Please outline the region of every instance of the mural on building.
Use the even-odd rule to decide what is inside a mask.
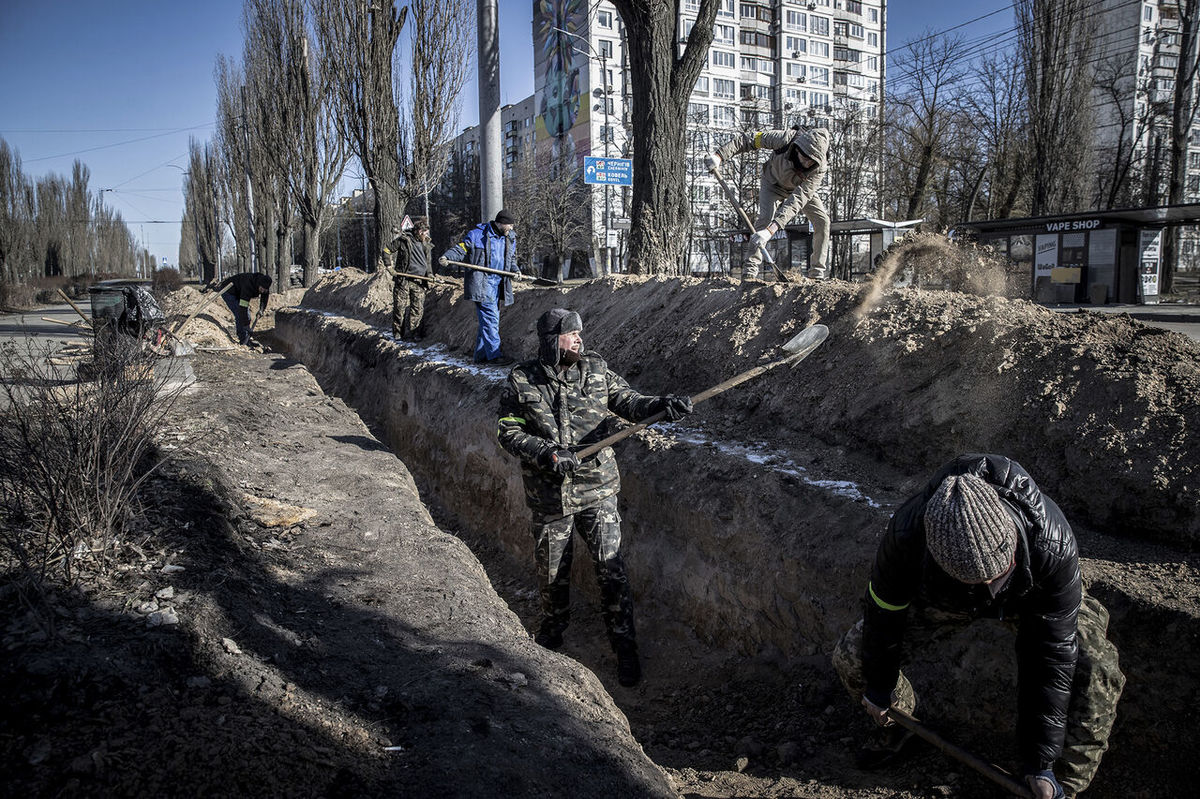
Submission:
[[[566,157],[581,162],[582,157],[590,152],[588,140],[588,124],[590,115],[585,101],[584,86],[588,81],[587,56],[578,52],[587,45],[588,3],[584,0],[534,0],[535,90],[539,96],[536,130],[538,142],[550,141],[552,157]],[[585,38],[583,42],[568,33]]]

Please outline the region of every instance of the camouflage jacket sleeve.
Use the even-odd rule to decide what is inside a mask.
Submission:
[[[794,131],[784,130],[766,130],[749,132],[737,135],[716,151],[723,161],[727,160],[732,156],[758,150],[774,150],[788,145],[794,135]]]
[[[625,419],[636,423],[656,413],[660,408],[661,403],[659,397],[642,395],[630,388],[627,382],[609,368],[606,372],[606,378],[608,386],[608,407],[612,412]]]
[[[531,385],[525,373],[519,368],[514,368],[510,374],[500,397],[497,435],[500,445],[509,453],[529,464],[534,464],[539,456],[545,452],[556,448],[555,444],[548,439],[526,432],[529,426],[527,417],[534,409],[530,404],[541,402],[541,397],[536,388]]]

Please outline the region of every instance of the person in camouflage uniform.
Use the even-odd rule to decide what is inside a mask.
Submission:
[[[641,675],[635,635],[632,597],[621,553],[620,517],[616,505],[621,480],[611,446],[581,461],[575,453],[611,435],[620,424],[616,416],[635,423],[662,411],[671,422],[692,411],[690,397],[641,395],[629,387],[625,380],[610,370],[600,355],[583,349],[581,316],[563,308],[544,313],[537,322],[538,358],[513,366],[499,404],[498,438],[503,449],[520,459],[527,503],[532,513],[532,530],[541,599],[541,620],[535,640],[546,648],[556,649],[569,622],[573,529],[580,533],[593,559],[610,643],[617,655],[619,683],[628,687],[637,684]]]
[[[901,655],[978,618],[1002,619],[1015,627],[1018,671],[1018,746],[1026,781],[1037,799],[1075,796],[1089,786],[1105,752],[1125,678],[1119,668],[1117,648],[1105,637],[1109,615],[1101,603],[1083,592],[1075,536],[1061,511],[1016,461],[993,454],[965,454],[944,465],[923,488],[896,511],[878,549],[864,600],[864,617],[840,639],[833,656],[834,667],[849,693],[883,729],[881,741],[865,750],[860,766],[881,765],[896,756],[910,735],[885,715],[890,703],[912,714],[918,701],[912,686],[900,671]]]
[[[382,249],[378,266],[393,276],[392,332],[396,338],[417,340],[421,339],[420,326],[423,316],[427,287],[427,281],[407,276],[432,277],[430,227],[424,217],[417,217],[409,233],[392,227],[393,240]]]

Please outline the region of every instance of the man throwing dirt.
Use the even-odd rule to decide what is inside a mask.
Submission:
[[[1018,675],[1018,746],[1026,781],[1037,799],[1075,796],[1089,786],[1104,754],[1125,679],[1119,668],[1116,648],[1107,639],[1108,610],[1082,590],[1077,546],[1073,532],[1058,506],[1041,492],[1022,466],[1000,455],[967,453],[944,465],[921,491],[897,509],[879,546],[864,601],[864,617],[839,640],[832,659],[843,684],[883,729],[876,745],[865,748],[859,765],[874,767],[894,759],[910,736],[886,715],[890,704],[911,714],[918,703],[911,684],[900,671],[902,646],[911,650],[977,618],[1002,619],[1015,626]]]
[[[827,170],[828,134],[824,129],[793,128],[788,130],[757,131],[738,135],[705,159],[706,166],[713,172],[732,156],[762,149],[772,150],[773,154],[764,164],[760,185],[759,212],[751,238],[752,252],[743,268],[743,280],[758,280],[763,257],[761,249],[771,237],[802,212],[812,225],[813,230],[810,260],[810,277],[826,278],[830,220],[825,206],[817,193]]]
[[[249,313],[250,302],[255,299],[259,299],[259,308],[256,314],[256,320],[266,312],[272,278],[265,274],[254,272],[233,274],[215,286],[210,285],[201,290],[202,295],[210,290],[220,292],[227,287],[230,289],[222,294],[222,298],[234,316],[237,340],[242,345],[249,345],[251,328]]]
[[[581,316],[563,308],[545,312],[537,321],[538,358],[514,366],[501,397],[498,436],[501,447],[521,460],[527,503],[532,511],[532,528],[541,599],[541,622],[534,640],[551,650],[560,647],[570,614],[570,580],[574,529],[580,533],[593,559],[610,643],[617,655],[618,682],[625,687],[637,685],[642,675],[635,637],[632,597],[621,553],[620,518],[616,504],[621,481],[611,447],[581,461],[574,453],[607,437],[619,423],[612,414],[636,422],[663,411],[670,422],[692,412],[689,396],[644,396],[631,389],[623,378],[610,371],[601,356],[583,349]]]
[[[427,287],[427,282],[417,278],[431,276],[431,249],[429,225],[425,217],[418,217],[409,231],[392,228],[393,240],[381,250],[379,266],[393,276],[392,332],[394,337],[401,339],[419,340]]]

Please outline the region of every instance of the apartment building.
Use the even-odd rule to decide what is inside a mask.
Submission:
[[[1096,119],[1097,204],[1101,207],[1114,206],[1158,205],[1166,202],[1171,116],[1173,111],[1176,76],[1181,63],[1194,63],[1198,56],[1194,41],[1191,53],[1181,52],[1179,0],[1103,0],[1097,10],[1093,40],[1096,87],[1092,93]],[[1183,203],[1200,203],[1200,125],[1194,129],[1189,143]],[[1181,228],[1179,265],[1182,270],[1200,270],[1200,240],[1194,227]]]

